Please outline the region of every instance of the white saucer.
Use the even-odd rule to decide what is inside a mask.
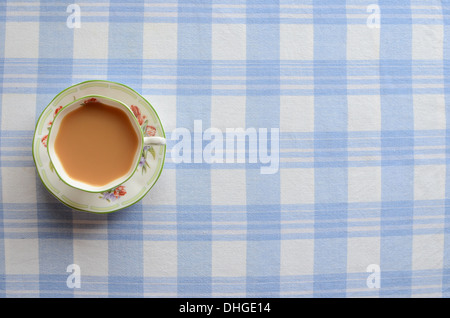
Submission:
[[[55,113],[59,108],[74,100],[90,94],[102,95],[116,99],[131,107],[142,126],[145,135],[153,135],[165,137],[164,130],[158,115],[150,103],[134,90],[125,85],[115,82],[100,80],[93,80],[79,83],[68,88],[59,93],[42,112],[37,122],[33,139],[32,153],[36,168],[42,182],[49,192],[66,205],[77,210],[96,213],[110,213],[131,206],[143,198],[156,183],[163,169],[166,150],[166,146],[155,146],[144,150],[141,162],[134,175],[117,189],[102,193],[90,193],[73,188],[61,181],[53,169],[49,159],[46,144],[46,137]]]

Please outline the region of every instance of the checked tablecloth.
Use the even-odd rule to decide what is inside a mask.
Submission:
[[[448,297],[450,284],[450,170],[448,166],[450,112],[450,5],[449,1],[388,0],[259,0],[81,1],[0,1],[0,297]],[[48,192],[37,175],[31,151],[32,139],[38,117],[56,94],[73,84],[94,79],[115,81],[133,88],[151,102],[161,118],[168,140],[164,169],[158,182],[139,203],[111,214],[95,214],[73,210],[60,202]],[[200,151],[210,145],[203,132],[211,128],[224,134],[227,128],[256,130],[279,128],[278,161],[274,173],[260,173],[267,162],[253,161],[250,149],[242,161],[205,162]],[[192,162],[181,162],[173,159],[177,128],[192,133]],[[201,123],[201,132],[194,133],[195,123]]]

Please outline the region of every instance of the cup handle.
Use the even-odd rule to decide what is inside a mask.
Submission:
[[[144,137],[144,144],[147,145],[165,145],[166,143],[166,139],[162,137],[154,136],[150,137]]]

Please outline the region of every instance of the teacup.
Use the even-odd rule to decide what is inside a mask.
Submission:
[[[47,147],[48,154],[55,171],[61,180],[68,185],[83,191],[92,192],[103,192],[117,187],[125,182],[133,176],[139,164],[144,146],[155,145],[163,145],[167,142],[165,138],[156,136],[149,137],[145,137],[138,121],[130,107],[118,100],[99,95],[89,95],[81,98],[77,99],[63,107],[56,115],[51,126],[48,136]],[[83,107],[94,107],[93,104],[97,107],[112,107],[111,111],[124,118],[123,124],[130,128],[134,133],[136,139],[133,139],[133,151],[123,151],[131,161],[130,168],[124,173],[117,177],[113,176],[113,172],[117,175],[117,171],[111,171],[111,175],[113,179],[103,184],[95,184],[84,181],[69,174],[66,168],[69,167],[67,159],[61,160],[55,146],[58,139],[58,135],[67,136],[67,130],[64,126],[69,124],[62,122],[66,118],[73,118],[73,115],[81,113],[79,112],[73,113]],[[89,152],[82,153],[83,157],[87,161],[98,162],[100,159],[94,149]],[[120,154],[122,149],[117,149],[116,153]],[[95,152],[97,156],[95,159],[91,154]],[[124,140],[122,145],[126,145],[127,140]],[[138,146],[134,147],[134,140]],[[74,114],[68,117],[66,117],[70,114]],[[57,145],[61,144],[60,140]],[[114,124],[109,123],[110,126]],[[95,168],[94,166],[89,168]]]

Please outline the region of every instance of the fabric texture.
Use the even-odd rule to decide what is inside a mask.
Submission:
[[[0,6],[0,297],[448,297],[450,284],[449,222],[450,170],[448,166],[450,88],[450,5],[448,1],[388,0],[250,0],[92,1],[88,2],[27,1],[1,1]],[[56,94],[75,83],[101,78],[122,83],[142,94],[158,111],[168,139],[165,167],[156,185],[140,202],[124,210],[104,215],[75,211],[62,204],[48,192],[37,175],[30,148],[37,119]],[[241,129],[249,133],[242,156],[225,147],[228,129]],[[180,161],[181,135],[190,137],[183,145],[189,156]],[[265,174],[262,168],[271,165],[273,169]],[[259,139],[251,149],[252,136]],[[229,151],[237,156],[226,160]]]

